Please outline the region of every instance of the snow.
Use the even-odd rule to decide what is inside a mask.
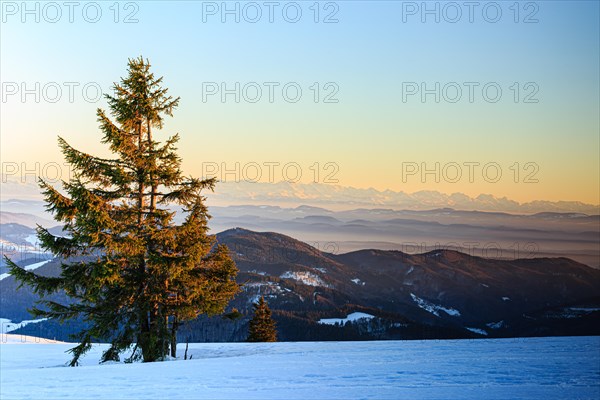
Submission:
[[[280,278],[285,279],[292,279],[302,283],[306,285],[311,286],[329,287],[329,285],[325,284],[322,279],[318,276],[312,273],[304,271],[287,271],[281,275]]]
[[[259,292],[261,289],[264,290],[271,291],[279,293],[283,291],[282,290],[279,284],[275,282],[269,281],[262,281],[260,282],[252,282],[244,284],[243,287],[244,289],[251,288],[258,288]]]
[[[494,322],[492,322],[485,325],[492,329],[497,329],[501,328],[504,324],[504,323],[503,319],[502,321]]]
[[[46,260],[44,261],[28,265],[23,268],[26,270],[34,270],[41,267],[46,264],[53,260]]]
[[[245,291],[251,291],[256,293],[248,297],[248,304],[253,304],[258,302],[262,296],[268,299],[277,298],[278,295],[284,293],[284,291],[278,283],[268,281],[266,282],[253,282],[244,284],[241,288]]]
[[[478,328],[466,327],[466,329],[474,333],[479,334],[485,336],[489,335],[488,334],[486,331]]]
[[[249,296],[247,303],[251,305],[259,302],[261,297],[263,297],[260,295],[252,295],[254,296]]]
[[[65,342],[58,341],[49,339],[31,336],[16,334],[2,334],[0,337],[0,343],[5,344],[64,344]]]
[[[361,320],[368,320],[374,318],[374,316],[366,313],[359,312],[355,312],[350,314],[345,318],[336,318],[320,319],[319,322],[320,324],[335,325],[336,323],[342,325],[349,321],[354,322]]]
[[[587,315],[595,312],[600,311],[600,308],[594,307],[568,307],[561,310],[561,311],[555,314],[549,314],[548,317],[569,318],[579,318],[585,315]]]
[[[64,353],[73,344],[0,344],[0,398],[104,399],[113,398],[157,399],[162,398],[185,399],[360,399],[521,399],[526,400],[597,399],[600,388],[600,337],[557,337],[552,338],[453,340],[353,342],[247,343],[212,343],[190,344],[189,352],[194,359],[158,363],[112,364],[98,365],[98,360],[105,345],[95,345],[78,368],[64,367],[69,355]]]
[[[439,317],[439,311],[442,311],[451,316],[461,316],[460,312],[455,309],[434,304],[426,300],[422,299],[415,295],[411,293],[411,296],[414,302],[421,308]]]
[[[26,244],[22,242],[19,244],[9,241],[0,238],[0,244],[3,249],[8,253],[18,251],[37,254],[48,254],[47,252],[40,248],[39,243],[33,245],[31,242],[36,235],[30,235],[25,238]]]
[[[259,282],[254,282],[246,283],[242,285],[242,290],[243,290],[249,293],[247,303],[250,305],[256,303],[263,297],[266,299],[277,299],[280,295],[284,294],[291,293],[296,295],[303,301],[301,297],[297,294],[292,292],[289,288],[282,288],[279,283],[274,282],[270,281],[263,281]]]
[[[37,235],[33,234],[32,235],[28,235],[25,239],[25,241],[29,242],[31,244],[35,247],[39,247],[40,243],[38,238]]]
[[[47,320],[47,318],[38,319],[34,320],[28,320],[22,321],[18,323],[15,323],[8,319],[4,318],[0,318],[0,334],[5,334],[16,330],[26,326],[30,324],[35,324]]]
[[[364,286],[365,284],[365,282],[362,282],[359,278],[355,278],[350,281],[354,283],[354,284]]]
[[[589,313],[593,312],[600,311],[600,308],[594,307],[572,307],[568,308],[572,311],[579,312]]]
[[[254,270],[249,271],[250,273],[254,273],[262,276],[266,276],[266,272],[262,271],[259,271],[254,269]]]
[[[48,263],[53,260],[46,260],[44,261],[28,265],[24,267],[22,267],[26,270],[34,270]],[[2,273],[4,274],[0,274],[0,280],[2,280],[10,276],[10,274],[8,273]]]

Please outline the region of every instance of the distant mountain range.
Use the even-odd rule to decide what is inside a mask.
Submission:
[[[283,182],[275,183],[256,183],[240,182],[238,183],[221,183],[216,191],[210,195],[209,199],[216,204],[220,202],[226,204],[264,204],[297,206],[302,204],[324,207],[339,210],[359,207],[422,210],[437,208],[450,208],[461,210],[495,211],[528,214],[543,212],[570,212],[592,214],[600,214],[600,206],[573,201],[535,201],[524,203],[520,203],[505,197],[499,198],[489,194],[482,194],[476,197],[471,197],[462,193],[445,194],[437,191],[420,191],[412,193],[407,193],[400,191],[355,188],[329,184],[312,183],[308,184]]]
[[[302,240],[322,250],[334,253],[346,252],[367,248],[402,251],[408,253],[422,253],[437,248],[456,250],[475,256],[499,258],[568,257],[594,267],[600,267],[600,216],[577,213],[559,213],[549,212],[526,215],[495,212],[463,211],[447,208],[418,211],[414,210],[372,209],[365,208],[342,211],[333,211],[317,207],[301,206],[294,208],[285,208],[274,206],[229,206],[209,208],[212,214],[211,227],[216,231],[239,227],[255,230],[279,232]]]
[[[565,213],[547,212],[528,215],[496,212],[462,211],[448,208],[425,210],[397,210],[386,208],[360,208],[342,211],[333,211],[323,208],[304,205],[292,208],[264,205],[239,205],[223,207],[215,206],[208,208],[213,217],[210,223],[213,233],[237,227],[260,231],[273,231],[288,235],[308,243],[321,250],[336,254],[367,248],[402,251],[408,253],[422,253],[437,248],[456,250],[475,256],[499,258],[566,257],[600,269],[600,216],[580,213]],[[41,201],[0,201],[0,220],[6,235],[12,231],[6,224],[18,224],[33,228],[38,223],[49,228],[55,225]]]
[[[456,210],[468,210],[491,211],[526,214],[545,212],[600,214],[600,204],[587,204],[575,201],[536,201],[521,203],[504,197],[499,198],[489,194],[482,194],[476,197],[471,197],[462,193],[445,194],[437,191],[421,191],[410,193],[399,191],[356,188],[331,184],[313,183],[291,183],[283,181],[277,183],[243,182],[220,182],[216,191],[208,195],[209,205],[230,205],[234,204],[277,205],[289,207],[308,205],[338,210],[362,207],[419,210],[425,210],[437,208],[452,208]],[[10,199],[41,200],[39,187],[33,179],[19,180],[13,177],[2,175],[1,201],[5,201]]]
[[[534,258],[511,260],[485,259],[450,250],[438,250],[417,254],[407,254],[399,251],[363,250],[340,254],[332,254],[282,234],[241,229],[230,229],[217,235],[218,242],[227,244],[240,270],[238,278],[244,289],[231,304],[244,314],[243,319],[233,322],[219,318],[201,318],[186,325],[180,337],[192,341],[236,341],[245,339],[252,303],[264,295],[275,315],[281,340],[340,340],[505,337],[559,335],[599,335],[600,328],[600,271],[566,258]],[[16,322],[31,318],[25,310],[37,298],[27,287],[17,290],[12,276],[0,280],[0,316]],[[77,323],[61,327],[50,320],[22,327],[19,332],[66,340],[66,334],[77,330]],[[38,268],[39,273],[52,275],[58,273],[58,261],[54,260]],[[341,323],[332,324],[332,318],[341,319]]]

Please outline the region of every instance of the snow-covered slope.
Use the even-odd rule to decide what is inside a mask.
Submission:
[[[32,336],[16,334],[0,334],[0,344],[60,344],[64,344],[65,342],[58,341],[49,339]]]
[[[461,315],[459,311],[455,309],[449,307],[445,307],[431,303],[425,300],[420,298],[412,293],[411,292],[411,297],[416,304],[421,308],[439,317],[440,316],[439,312],[442,311],[451,316],[459,316]]]
[[[47,318],[38,319],[34,320],[27,320],[15,323],[8,319],[4,318],[0,318],[0,334],[5,334],[9,333],[33,323],[33,324],[42,322],[47,320]]]
[[[37,269],[49,263],[52,260],[46,260],[44,261],[28,265],[22,268],[26,269],[24,270],[29,270],[29,271]],[[9,277],[11,275],[8,273],[3,273],[1,274],[0,275],[0,280],[2,280]]]
[[[193,360],[143,364],[122,364],[96,365],[104,345],[96,345],[83,361],[83,367],[71,368],[63,366],[68,357],[64,352],[73,344],[32,344],[26,345],[4,344],[0,346],[0,398],[129,398],[150,399],[165,398],[188,399],[283,399],[333,398],[422,399],[596,399],[600,390],[600,337],[562,337],[547,338],[443,341],[319,342],[253,344],[246,343],[210,344],[191,344],[189,353],[193,356]]]
[[[350,314],[345,318],[334,318],[320,319],[318,323],[332,325],[339,324],[343,325],[347,322],[352,322],[360,320],[367,320],[375,317],[372,315],[360,312],[355,312]]]

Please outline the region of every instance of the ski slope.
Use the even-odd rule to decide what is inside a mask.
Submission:
[[[600,337],[583,337],[483,340],[276,343],[262,344],[229,343],[189,344],[193,359],[144,364],[96,364],[105,345],[96,345],[77,368],[64,367],[69,355],[63,352],[73,345],[32,339],[23,342],[15,335],[3,335],[0,347],[0,398],[28,398],[115,399],[126,398],[157,399],[161,398],[192,399],[212,398],[217,399],[400,399],[600,399]]]

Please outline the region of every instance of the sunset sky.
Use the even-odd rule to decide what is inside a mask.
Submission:
[[[39,23],[35,14],[23,14],[22,2],[3,2],[0,49],[2,92],[1,115],[1,155],[4,173],[9,162],[35,169],[35,163],[63,162],[55,140],[58,134],[83,151],[104,155],[94,109],[107,107],[105,100],[93,101],[95,86],[109,94],[112,83],[125,75],[127,58],[142,55],[150,60],[172,95],[181,96],[180,107],[166,124],[163,136],[181,133],[180,151],[186,174],[202,175],[204,165],[262,165],[262,181],[267,180],[268,162],[296,163],[302,168],[302,182],[323,181],[330,172],[339,185],[383,190],[461,192],[472,196],[487,193],[520,201],[543,200],[570,200],[600,204],[599,2],[521,2],[517,11],[512,2],[499,2],[501,15],[494,24],[497,10],[484,1],[471,12],[464,6],[459,12],[443,3],[427,3],[430,8],[439,7],[440,18],[420,12],[421,2],[367,1],[320,2],[316,16],[314,2],[277,2],[271,24],[265,3],[227,2],[228,7],[240,9],[239,23],[233,14],[221,14],[222,2],[154,1],[119,3],[118,16],[112,2],[99,2],[102,14],[96,23],[87,22],[81,12],[88,2],[81,2],[69,23],[69,9],[56,10],[39,5]],[[231,90],[240,82],[240,101],[236,104],[234,95],[206,94],[223,83]],[[421,175],[423,163],[430,170],[440,163],[439,183],[433,174]],[[440,89],[421,98],[421,83],[434,90],[438,81]],[[34,90],[38,82],[39,93],[22,95],[22,87]],[[276,181],[284,179],[280,166],[274,168]],[[291,102],[296,87],[303,91],[297,102]],[[87,20],[94,20],[96,10],[87,7]],[[272,82],[274,97],[270,103],[267,82]],[[290,88],[287,101],[281,88],[288,83]],[[81,90],[87,82],[89,88],[87,101]],[[137,23],[122,22],[130,13]],[[258,87],[263,96],[252,104]],[[456,165],[461,167],[462,177],[456,178]],[[72,102],[66,82],[74,88]],[[503,91],[495,103],[496,87]],[[318,162],[320,173],[316,178],[314,163]],[[473,102],[469,98],[469,87],[473,88]],[[483,165],[492,165],[485,176]],[[63,89],[57,99],[55,86]],[[299,8],[303,14],[293,23]],[[463,95],[457,100],[457,86]],[[495,177],[499,166],[502,176]]]

